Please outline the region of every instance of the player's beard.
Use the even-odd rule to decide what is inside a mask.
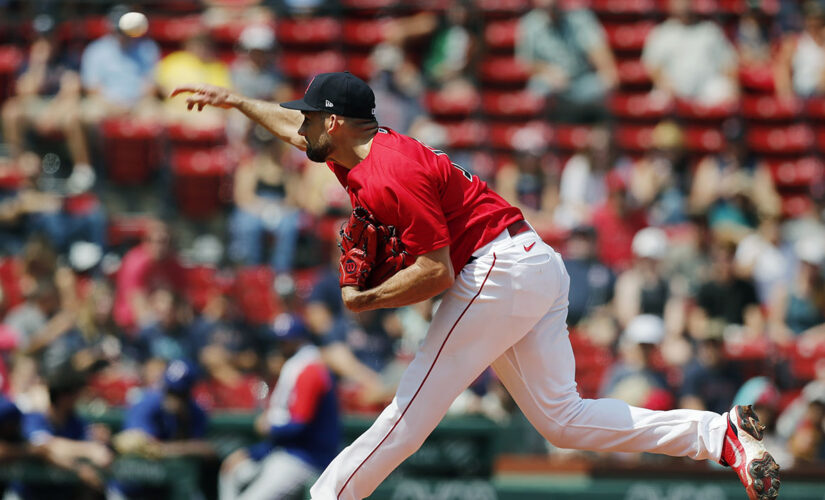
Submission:
[[[306,153],[307,157],[312,161],[321,163],[326,161],[332,151],[332,145],[328,135],[322,135],[314,145],[308,138],[306,140],[307,144]]]

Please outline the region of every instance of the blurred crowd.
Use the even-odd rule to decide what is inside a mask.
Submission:
[[[564,256],[571,279],[569,325],[582,395],[614,397],[652,409],[693,408],[724,412],[733,404],[755,404],[773,442],[771,450],[781,466],[825,463],[825,196],[819,147],[812,138],[824,114],[815,114],[825,89],[825,2],[777,0],[730,2],[652,1],[615,8],[597,0],[457,1],[445,6],[420,2],[180,0],[124,6],[75,2],[87,25],[79,35],[62,9],[43,10],[41,3],[0,2],[4,19],[20,19],[18,32],[6,25],[0,34],[0,88],[3,154],[0,158],[0,393],[0,423],[23,419],[18,437],[31,445],[7,453],[37,454],[58,463],[107,465],[112,455],[100,442],[150,454],[215,454],[203,439],[203,424],[190,424],[188,437],[175,430],[175,417],[198,422],[217,409],[264,409],[283,365],[294,349],[284,350],[276,325],[298,321],[336,382],[337,403],[347,412],[379,412],[423,337],[438,299],[395,310],[351,314],[342,306],[337,281],[337,230],[349,212],[348,199],[331,172],[284,145],[234,111],[188,112],[181,98],[168,99],[170,89],[188,83],[218,84],[259,99],[282,101],[301,94],[313,73],[349,69],[368,81],[376,93],[379,122],[442,149],[520,208],[539,233]],[[454,414],[482,414],[504,423],[514,406],[492,372],[485,373],[454,403]],[[73,409],[79,397],[88,408],[126,407],[136,415],[129,426],[150,435],[112,435],[84,425]],[[133,39],[116,29],[118,16],[130,9],[145,10],[151,23],[148,35]],[[139,422],[152,403],[172,415],[160,430]],[[100,483],[93,469],[77,469],[88,485]],[[250,457],[233,457],[227,471]]]

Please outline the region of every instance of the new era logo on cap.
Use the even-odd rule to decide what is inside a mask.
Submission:
[[[362,80],[348,72],[337,72],[317,74],[312,80],[306,90],[304,98],[280,104],[285,108],[303,111],[323,111],[348,117],[370,119],[375,119],[375,97],[371,88]]]

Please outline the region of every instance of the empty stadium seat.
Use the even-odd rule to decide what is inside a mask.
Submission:
[[[629,152],[643,152],[649,149],[652,145],[652,136],[653,126],[625,125],[620,125],[615,132],[615,139],[618,146],[622,149]]]
[[[772,121],[779,121],[794,120],[798,118],[802,110],[802,106],[800,101],[796,99],[785,99],[772,96],[744,96],[742,100],[742,114],[745,119],[749,120]]]
[[[750,129],[747,134],[747,143],[755,152],[766,154],[804,154],[808,152],[813,144],[814,139],[813,134],[809,127],[802,125],[790,125],[792,126],[776,127],[757,126]]]
[[[160,166],[163,160],[161,145],[161,140],[163,129],[161,125],[156,123],[141,123],[129,118],[116,118],[105,120],[101,123],[100,128],[102,139],[104,160],[107,178],[114,183],[124,185],[135,185],[145,183]]]
[[[468,149],[481,147],[487,141],[488,133],[487,128],[480,122],[473,120],[466,120],[455,123],[441,123],[441,126],[445,128],[447,145],[451,148]]]
[[[354,52],[356,53],[349,52],[346,56],[346,70],[349,71],[356,76],[367,81],[372,77],[374,71],[372,61],[369,52]]]
[[[640,17],[657,13],[659,5],[653,0],[592,0],[590,8],[601,17],[615,16]]]
[[[342,40],[346,46],[357,47],[371,48],[384,41],[387,24],[387,20],[383,19],[347,19],[343,21],[342,36]]]
[[[478,93],[474,89],[462,95],[458,95],[454,92],[433,91],[427,92],[424,96],[424,104],[432,116],[437,117],[465,117],[471,114],[477,110],[481,99]]]
[[[725,145],[725,139],[721,131],[718,127],[694,127],[686,127],[684,136],[685,148],[691,152],[704,154],[721,152]]]
[[[481,64],[480,75],[481,79],[485,83],[497,85],[522,86],[526,83],[529,77],[528,68],[513,56],[499,56],[486,58]]]
[[[825,341],[821,341],[814,343],[805,343],[797,341],[792,352],[791,365],[793,374],[798,378],[805,381],[814,380],[817,376],[817,371],[821,371],[825,370]]]
[[[488,49],[511,50],[514,48],[516,42],[519,19],[506,19],[508,20],[492,21],[486,24],[484,31],[484,39]]]
[[[639,94],[616,94],[611,98],[609,103],[612,113],[621,119],[648,120],[653,120],[658,121],[666,116],[670,108],[669,102],[664,100],[653,97],[648,93],[641,93]]]
[[[485,92],[482,96],[482,108],[484,113],[493,117],[506,118],[535,118],[540,116],[544,113],[546,105],[546,99],[532,92],[524,90],[518,91],[493,91]]]
[[[802,194],[797,193],[791,194],[785,194],[781,194],[782,202],[782,215],[786,217],[797,217],[804,214],[809,213],[813,206],[813,202],[809,194],[806,193]]]
[[[150,18],[149,27],[149,36],[161,45],[172,45],[179,44],[201,31],[204,27],[200,15],[190,15],[188,16],[158,17],[154,16]]]
[[[252,324],[259,325],[269,324],[280,311],[282,307],[273,287],[275,275],[271,268],[264,266],[240,267],[236,273],[233,295],[236,299],[240,310],[245,319]]]
[[[655,27],[655,23],[646,20],[632,23],[605,24],[604,27],[609,45],[614,51],[637,52],[642,50],[646,39],[651,30]]]
[[[739,68],[739,78],[740,84],[745,91],[754,94],[771,94],[775,91],[774,82],[774,69],[769,65],[761,66],[743,66]]]
[[[625,87],[650,87],[652,84],[647,70],[641,60],[636,59],[617,61],[617,68],[620,84]]]
[[[179,150],[172,153],[171,165],[175,179],[174,184],[175,200],[182,214],[194,219],[203,219],[215,215],[220,209],[225,200],[222,194],[222,187],[233,166],[230,158],[222,147],[199,150]]]
[[[805,108],[806,113],[808,118],[815,121],[825,121],[825,98],[819,97],[815,97],[817,98],[812,98],[807,101]]]
[[[285,74],[292,79],[301,80],[307,80],[317,74],[327,72],[343,71],[346,67],[345,59],[341,53],[331,50],[317,52],[292,52],[284,54],[282,61],[282,68]]]
[[[200,149],[220,146],[226,144],[227,140],[225,127],[221,126],[212,127],[208,128],[204,127],[196,127],[182,123],[176,123],[168,126],[166,132],[168,138],[174,148]]]
[[[126,246],[130,246],[142,240],[147,233],[154,219],[148,216],[136,215],[111,214],[108,221],[107,242],[110,247]]]
[[[476,5],[482,12],[485,16],[494,17],[512,17],[520,15],[527,11],[531,6],[530,0],[477,0]]]
[[[823,176],[823,160],[810,156],[797,159],[781,160],[768,161],[768,165],[774,181],[778,187],[803,187],[808,186]]]
[[[295,18],[283,19],[278,22],[276,32],[279,43],[283,45],[302,46],[310,46],[327,45],[332,44],[340,40],[341,36],[341,24],[337,19],[329,17],[317,17],[313,18]]]
[[[678,99],[675,104],[675,110],[676,114],[680,119],[690,121],[710,121],[717,122],[732,117],[738,111],[736,103],[726,103],[715,105],[706,105],[691,101]]]
[[[3,300],[0,304],[0,313],[6,312],[24,301],[23,292],[20,281],[23,275],[23,268],[22,263],[19,259],[12,257],[0,258],[0,288],[3,294]]]
[[[582,126],[566,125],[557,127],[554,131],[554,143],[557,148],[564,151],[573,152],[586,147],[590,140],[591,128],[587,126]]]

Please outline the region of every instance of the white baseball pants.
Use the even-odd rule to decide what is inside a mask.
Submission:
[[[566,327],[569,279],[560,255],[530,231],[511,237],[506,231],[473,255],[478,258],[464,268],[445,296],[432,321],[427,336],[401,381],[394,399],[365,433],[340,453],[311,488],[312,500],[359,500],[369,496],[400,463],[417,450],[446,413],[451,402],[490,364],[528,419],[547,440],[558,447],[602,451],[648,452],[718,461],[727,424],[725,415],[692,410],[654,411],[632,407],[615,399],[581,400],[574,380],[575,362]]]

